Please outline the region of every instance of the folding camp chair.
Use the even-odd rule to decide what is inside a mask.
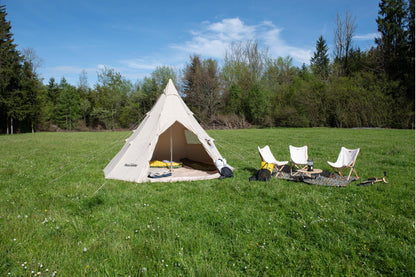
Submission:
[[[350,169],[350,171],[348,175],[347,180],[349,180],[352,173],[353,172],[354,172],[358,180],[360,178],[357,173],[355,169],[355,163],[360,150],[360,148],[354,149],[348,149],[342,146],[338,157],[336,162],[334,163],[327,161],[330,166],[331,166],[332,170],[331,175],[337,171],[340,176],[345,179],[344,176],[347,170]]]
[[[264,146],[266,147],[260,148],[258,145],[258,150],[262,161],[267,163],[272,164],[276,167],[277,171],[276,177],[280,174],[284,175],[282,171],[284,167],[288,162],[289,161],[277,161],[273,155],[268,145]]]
[[[289,145],[290,155],[290,168],[291,174],[292,176],[292,171],[294,167],[298,169],[305,169],[307,168],[308,158],[308,151],[307,146],[299,147],[295,147],[291,145]]]

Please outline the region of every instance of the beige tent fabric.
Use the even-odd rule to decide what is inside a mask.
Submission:
[[[183,158],[187,158],[196,161],[214,164],[215,160],[223,158],[215,146],[214,141],[205,131],[196,120],[191,112],[179,95],[172,81],[170,79],[164,91],[150,111],[138,127],[128,139],[121,150],[104,169],[104,174],[107,179],[114,179],[138,182],[138,183],[150,181],[148,177],[149,167],[149,161],[154,160],[171,160],[171,154],[174,161],[178,161]],[[152,179],[151,181],[164,181],[162,180]]]

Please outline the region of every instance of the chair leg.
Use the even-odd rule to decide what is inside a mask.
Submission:
[[[358,175],[356,171],[355,170],[354,168],[354,172],[358,180],[359,179],[362,177],[358,176]]]
[[[331,178],[334,176],[335,172],[335,168],[331,167],[330,179]]]
[[[277,172],[275,176],[276,178],[281,174],[283,176],[284,176],[283,173],[283,171],[282,171],[284,167],[285,166],[276,166],[277,170]]]
[[[350,173],[348,179],[348,181],[351,175],[353,171],[354,173],[358,180],[359,179],[362,177],[359,177],[354,167],[351,167]]]
[[[352,171],[352,167],[347,178],[347,180],[349,180],[351,176]]]
[[[344,176],[345,174],[346,168],[341,168],[337,169],[338,173],[342,179],[346,180]]]
[[[292,162],[290,166],[290,176],[296,176],[300,173],[296,171],[301,168],[296,164]],[[294,173],[293,174],[293,169],[295,169]]]

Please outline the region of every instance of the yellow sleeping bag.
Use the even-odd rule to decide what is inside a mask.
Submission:
[[[155,160],[150,162],[149,163],[150,167],[155,168],[170,168],[171,166],[171,162],[169,161],[163,161]],[[182,163],[172,162],[172,167],[176,168],[181,167],[182,167]]]

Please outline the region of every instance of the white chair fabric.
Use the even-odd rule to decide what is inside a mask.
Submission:
[[[359,153],[360,149],[361,148],[353,149],[348,149],[344,147],[341,147],[341,149],[337,159],[335,163],[328,161],[327,162],[332,168],[333,172],[336,171],[343,177],[344,172],[350,167],[350,171],[347,179],[349,179],[353,171],[357,177],[358,178],[359,178],[355,170],[355,163]]]
[[[305,165],[307,164],[308,156],[308,150],[307,146],[299,147],[295,147],[291,145],[289,146],[291,162],[297,165]]]
[[[342,146],[336,162],[335,163],[331,162],[328,161],[328,163],[331,167],[340,168],[352,165],[355,161],[359,153],[360,148],[354,149],[348,149]]]
[[[264,162],[272,164],[279,166],[283,166],[287,164],[289,162],[287,161],[277,161],[271,151],[269,146],[267,144],[265,147],[261,148],[258,145],[258,150],[261,157]]]

